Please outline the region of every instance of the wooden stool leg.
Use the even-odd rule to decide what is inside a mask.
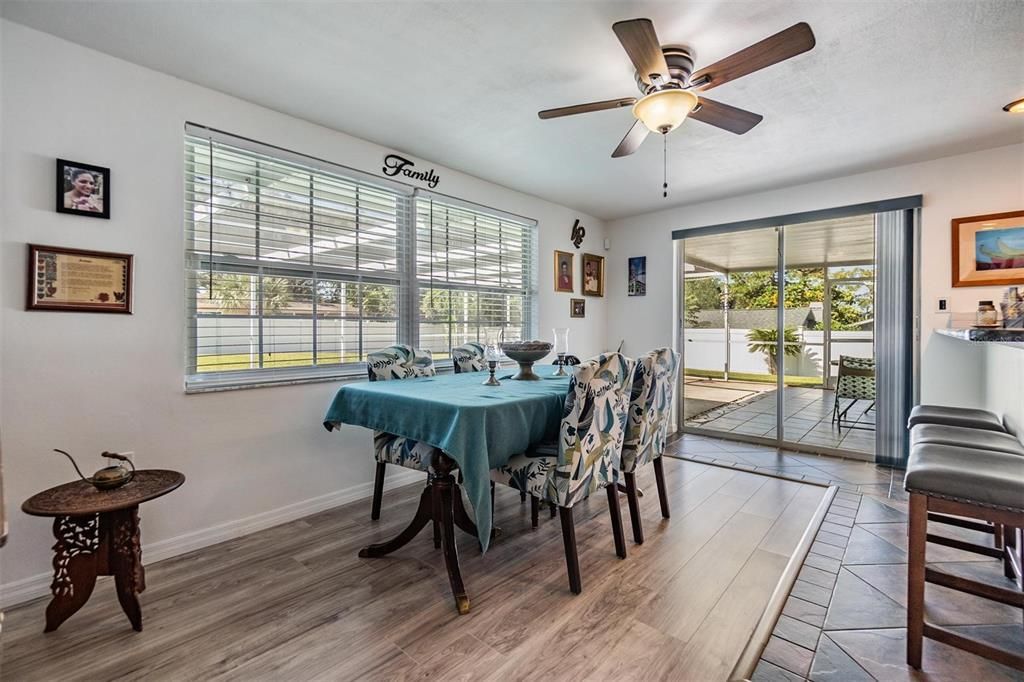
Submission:
[[[539,499],[535,496],[531,495],[530,499],[531,501],[531,524],[532,528],[536,529],[539,524]]]
[[[926,559],[927,513],[928,500],[927,496],[917,493],[910,494],[908,533],[909,537],[908,556],[907,632],[907,664],[916,669],[921,669],[924,626],[925,565]]]
[[[376,467],[373,492],[371,511],[371,520],[379,520],[386,467],[385,462],[377,462]]]

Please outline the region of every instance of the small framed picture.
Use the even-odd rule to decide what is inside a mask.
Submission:
[[[29,244],[29,254],[26,310],[37,310],[120,313],[132,314],[132,255],[93,251]]]
[[[646,256],[640,257],[632,257],[628,259],[628,296],[646,296]]]
[[[952,283],[953,287],[1012,285],[1024,285],[1024,210],[1004,213],[959,218],[952,220]]]
[[[580,299],[574,298],[570,300],[570,317],[575,318],[585,318],[585,299]]]
[[[554,287],[556,292],[563,292],[574,293],[573,270],[573,265],[574,253],[561,251],[556,250],[554,254]]]
[[[106,219],[110,219],[110,169],[83,163],[56,159],[56,208],[58,212]]]
[[[604,297],[604,257],[591,254],[584,253],[582,258],[583,264],[583,287],[582,294],[589,296],[593,296]]]

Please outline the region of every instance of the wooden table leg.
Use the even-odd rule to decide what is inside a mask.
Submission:
[[[100,524],[106,526],[105,535],[108,540],[108,573],[114,576],[118,599],[134,630],[142,631],[142,618],[138,595],[145,590],[145,578],[141,558],[141,549],[138,510],[136,506],[102,515]]]
[[[44,632],[53,632],[88,601],[96,582],[100,552],[100,526],[99,515],[73,517],[65,516],[55,517],[53,527],[56,542],[53,546],[55,554],[53,560],[54,578],[51,584],[52,598],[46,609],[46,622]]]
[[[462,497],[455,485],[451,472],[455,464],[451,459],[439,451],[435,451],[432,462],[436,474],[433,480],[435,494],[439,496],[441,507],[441,529],[443,553],[450,584],[458,612],[463,615],[470,611],[470,601],[462,580],[455,534],[455,504],[453,500],[453,492]],[[465,514],[464,507],[461,512]]]
[[[358,556],[364,558],[374,558],[384,556],[406,545],[433,519],[432,506],[433,489],[432,485],[428,485],[423,490],[415,516],[407,527],[396,537],[386,542],[370,545],[359,550]]]
[[[448,576],[458,612],[462,615],[469,612],[470,602],[462,580],[455,537],[455,524],[477,537],[476,526],[469,518],[461,501],[461,494],[451,473],[456,465],[454,461],[439,451],[435,451],[432,460],[433,473],[428,486],[423,490],[415,516],[407,527],[397,536],[385,542],[367,546],[358,551],[361,558],[375,558],[384,556],[406,545],[429,523],[436,522],[440,530],[440,537]]]

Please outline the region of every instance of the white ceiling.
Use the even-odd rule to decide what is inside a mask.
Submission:
[[[607,219],[689,203],[1024,141],[1024,117],[1002,113],[1001,106],[1024,95],[1024,3],[1019,0],[852,1],[580,2],[410,2],[71,1],[3,0],[3,17],[136,63]],[[662,43],[687,43],[696,49],[698,69],[801,20],[810,23],[818,42],[812,51],[708,92],[713,98],[763,114],[764,122],[742,137],[691,120],[668,136],[670,197],[662,199],[662,140],[653,134],[631,158],[611,159],[610,154],[633,121],[628,108],[545,121],[536,118],[539,109],[637,94],[630,63],[611,30],[614,20],[651,17]]]

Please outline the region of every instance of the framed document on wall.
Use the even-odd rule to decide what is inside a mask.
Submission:
[[[29,244],[27,296],[27,310],[40,310],[117,313],[130,314],[132,310],[132,255],[64,248]]]

